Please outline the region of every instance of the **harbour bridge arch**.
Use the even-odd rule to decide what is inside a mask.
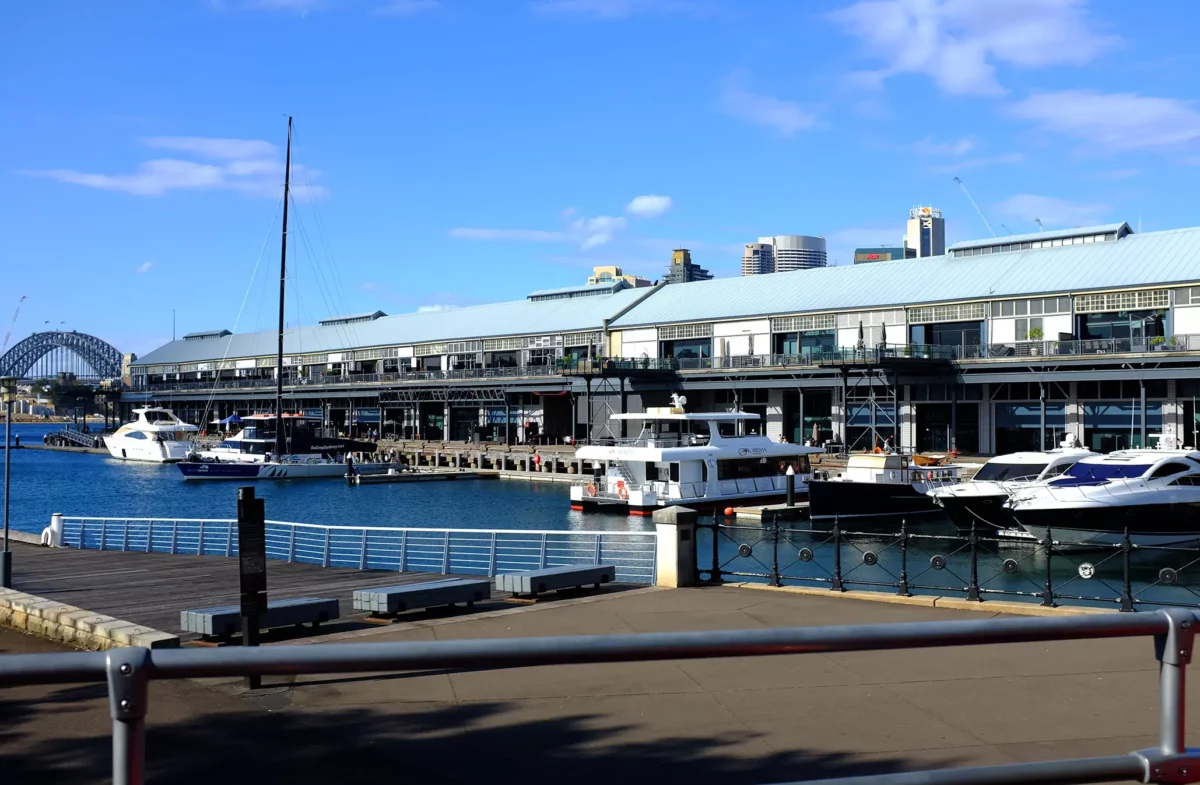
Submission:
[[[33,334],[17,343],[0,358],[0,377],[28,378],[29,373],[44,359],[49,358],[48,366],[56,366],[55,370],[71,370],[78,378],[104,379],[121,378],[122,356],[120,351],[103,340],[93,336],[73,331],[69,332],[52,331]]]

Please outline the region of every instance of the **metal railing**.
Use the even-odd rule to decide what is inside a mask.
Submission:
[[[614,564],[618,582],[653,585],[656,581],[657,536],[652,532],[450,529],[333,526],[268,520],[266,524],[267,557],[275,560],[362,569],[496,576],[500,572],[514,572],[560,566]],[[95,549],[234,557],[239,554],[236,519],[107,518],[63,516],[64,543],[71,547]]]
[[[67,443],[78,446],[90,448],[97,448],[102,446],[102,435],[98,434],[86,433],[76,427],[69,425],[62,429],[48,433],[43,439],[48,443]]]
[[[1185,748],[1186,669],[1191,659],[1197,615],[1181,608],[1139,614],[882,624],[857,626],[507,639],[159,650],[125,648],[99,652],[8,655],[0,658],[0,687],[106,681],[112,722],[113,785],[143,785],[149,680],[460,669],[491,670],[537,666],[910,649],[991,644],[1154,637],[1159,663],[1159,743],[1158,747],[1109,756],[824,780],[845,785],[914,785],[918,783],[1078,783],[1119,780],[1160,783],[1200,782],[1200,756]]]
[[[982,602],[992,597],[1033,602],[1046,606],[1075,605],[1116,608],[1127,613],[1141,607],[1200,607],[1200,547],[1141,545],[1126,531],[1109,544],[1073,542],[1069,532],[1047,532],[1044,538],[980,528],[954,535],[937,533],[937,528],[901,522],[899,530],[883,528],[874,531],[846,530],[835,519],[829,528],[791,526],[775,517],[760,524],[739,524],[718,517],[713,523],[698,525],[696,563],[699,576],[713,584],[735,578],[781,585],[825,586],[835,593],[855,589],[911,596],[915,594],[951,596]]]

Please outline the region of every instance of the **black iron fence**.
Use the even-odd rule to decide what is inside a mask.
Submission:
[[[1000,598],[1039,603],[1049,607],[1066,604],[1134,610],[1141,606],[1175,606],[1200,608],[1200,547],[1189,545],[1158,546],[1141,544],[1127,531],[1109,545],[1088,544],[1050,531],[1044,539],[980,528],[952,534],[901,521],[898,528],[846,529],[836,521],[827,528],[815,528],[809,520],[793,524],[774,517],[761,523],[740,523],[736,519],[717,517],[712,523],[700,524],[696,544],[697,568],[702,579],[714,584],[736,579],[773,584],[825,587],[834,592],[857,590],[889,592],[904,596],[924,595],[955,596],[972,601]]]

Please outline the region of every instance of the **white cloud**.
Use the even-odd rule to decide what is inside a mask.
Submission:
[[[422,305],[417,308],[416,313],[427,313],[444,311],[449,310],[453,310],[456,306],[441,304],[431,304],[427,305]]]
[[[916,154],[924,156],[961,156],[974,149],[974,144],[969,138],[963,138],[953,142],[935,143],[930,136],[913,143],[911,147]]]
[[[725,113],[747,122],[772,128],[782,135],[790,137],[800,130],[811,128],[816,123],[816,115],[804,109],[797,103],[750,91],[745,87],[745,73],[735,71],[721,82],[720,100],[721,108]]]
[[[434,10],[441,4],[436,0],[389,0],[388,2],[376,9],[376,13],[383,15],[400,16],[410,16]]]
[[[1057,198],[1030,194],[1017,194],[995,205],[993,209],[998,215],[1021,219],[1030,225],[1034,224],[1035,218],[1040,218],[1047,227],[1069,227],[1102,224],[1110,209],[1106,204],[1085,204]]]
[[[965,159],[956,162],[933,167],[933,171],[941,173],[952,173],[989,166],[1018,163],[1024,160],[1024,154],[1017,152],[1006,153],[1006,154]]]
[[[1200,146],[1200,112],[1190,104],[1180,100],[1139,95],[1134,93],[1100,93],[1090,89],[1036,93],[1008,108],[1009,113],[1016,117],[1033,121],[1042,129],[1078,139],[1104,152],[1120,152],[1142,149],[1185,149]]]
[[[715,10],[715,0],[537,0],[531,4],[534,11],[549,16],[578,17],[600,20],[618,20],[645,13],[677,13],[704,14]]]
[[[448,232],[449,236],[457,238],[486,241],[513,241],[520,242],[577,244],[581,250],[589,250],[607,244],[626,229],[627,223],[625,217],[613,216],[573,217],[577,214],[573,207],[560,213],[560,218],[569,221],[563,229],[557,231],[530,229],[502,229],[467,227],[457,227]]]
[[[562,210],[559,215],[562,219],[567,220],[575,216],[578,212],[577,208],[573,207],[567,207]]]
[[[886,62],[880,69],[855,73],[850,81],[860,85],[878,87],[889,77],[900,74],[922,74],[931,78],[943,91],[953,94],[998,94],[1005,91],[995,77],[995,63],[1031,68],[1062,64],[1081,65],[1120,43],[1119,37],[1096,32],[1089,23],[1083,0],[864,0],[832,13],[828,17],[862,42],[865,53],[882,54]]]
[[[147,261],[140,264],[136,269],[137,274],[144,274],[150,270],[153,266],[153,262]]]
[[[145,196],[159,196],[175,190],[230,190],[254,196],[279,197],[284,175],[284,164],[275,145],[261,140],[191,137],[154,137],[142,140],[147,146],[195,155],[217,163],[210,163],[171,158],[143,161],[134,172],[125,174],[103,174],[70,169],[24,170],[20,174],[51,179],[66,183]],[[314,199],[328,194],[325,188],[311,183],[320,174],[293,163],[292,170],[292,195],[298,199]]]
[[[668,196],[651,194],[637,196],[626,205],[625,212],[640,217],[656,217],[668,211],[672,205],[672,199]]]

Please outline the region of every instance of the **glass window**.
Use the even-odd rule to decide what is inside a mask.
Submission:
[[[1029,242],[1022,242],[1020,245],[1022,250],[1027,250],[1031,248],[1031,243]]]
[[[1044,303],[1041,299],[1037,299],[1029,301],[1029,313],[1032,315],[1041,315],[1043,312]]]
[[[1106,241],[1112,241],[1116,239],[1116,232],[1105,233],[1104,237]]]
[[[1039,446],[1039,438],[1041,423],[1041,411],[1039,402],[1034,401],[1025,403],[995,404],[996,424],[996,453],[1003,454],[1021,451],[1036,451],[1054,448],[1062,439],[1066,426],[1065,404],[1046,404],[1046,435],[1045,442]]]
[[[127,438],[138,440],[145,440],[147,437],[142,432],[138,431],[132,431],[126,434]]]
[[[1028,338],[1029,320],[1024,318],[1015,320],[1015,340],[1025,340]]]
[[[1028,301],[1024,300],[1015,301],[1015,314],[1018,316],[1024,316],[1028,314]]]
[[[1067,296],[1058,298],[1058,313],[1070,313],[1071,309],[1071,297]]]
[[[1086,236],[1082,238],[1084,243],[1086,244],[1090,244],[1094,242],[1094,236]]]
[[[1004,301],[1003,306],[1002,315],[1007,317],[1009,316],[1013,316],[1015,312],[1015,301]]]
[[[1098,452],[1111,452],[1117,450],[1144,447],[1141,440],[1140,402],[1109,401],[1084,402],[1083,407],[1085,432],[1084,445]],[[1146,430],[1148,434],[1162,432],[1162,402],[1148,403],[1146,409]],[[1101,391],[1107,392],[1102,382]]]
[[[1168,462],[1155,469],[1150,476],[1152,478],[1158,478],[1165,477],[1182,471],[1186,471],[1191,468],[1186,464],[1174,462]]]

